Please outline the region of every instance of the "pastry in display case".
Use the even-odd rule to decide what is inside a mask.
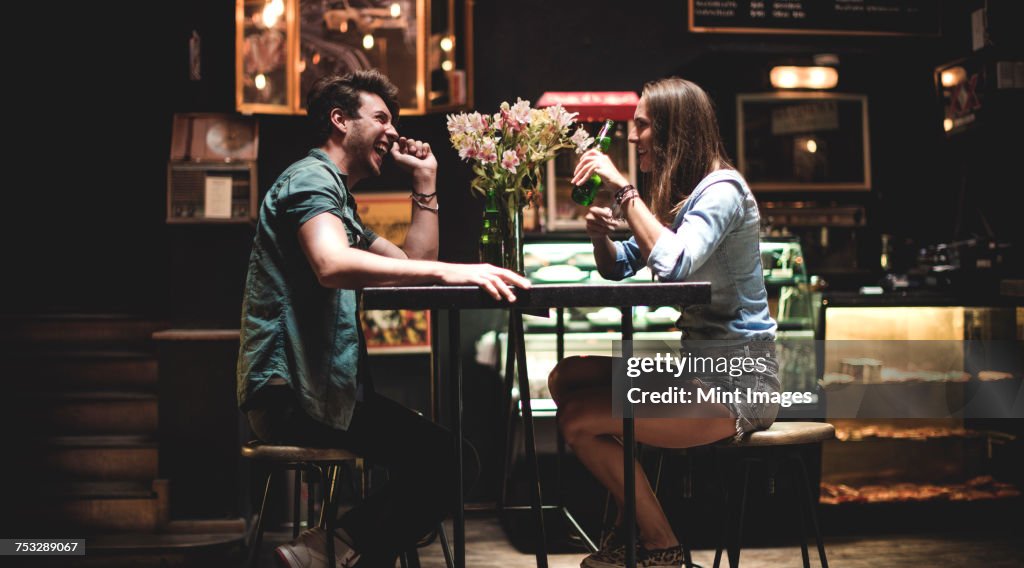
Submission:
[[[976,501],[1020,497],[1020,441],[1003,403],[1021,391],[1021,352],[1017,335],[1019,308],[1012,306],[967,306],[928,301],[930,305],[912,306],[913,299],[831,294],[823,300],[824,362],[821,383],[829,421],[836,427],[836,439],[825,443],[822,455],[822,504],[838,506],[853,503]]]

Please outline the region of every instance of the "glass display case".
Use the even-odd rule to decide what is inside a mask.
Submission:
[[[799,243],[793,239],[767,239],[761,242],[762,261],[772,316],[780,322],[778,354],[784,391],[817,391],[818,370],[814,347],[816,312],[816,292],[811,290]],[[562,241],[558,242],[529,242],[524,247],[525,275],[535,284],[606,282],[598,272],[591,243],[584,241]],[[612,355],[613,341],[620,339],[621,312],[615,307],[565,309],[563,313],[565,329],[565,355]],[[547,390],[547,376],[557,363],[556,342],[557,312],[553,309],[545,316],[525,315],[528,368],[534,405],[552,409]],[[680,332],[676,323],[680,315],[679,306],[639,306],[634,308],[633,321],[636,339],[664,341],[673,344],[680,340]],[[797,416],[816,412],[818,400],[815,394],[811,403],[795,404],[786,410],[787,415]],[[625,281],[638,282],[653,282],[651,271],[646,267]],[[492,346],[495,339],[504,342],[504,337],[495,333],[487,341],[486,346]]]
[[[776,349],[780,370],[780,380],[783,392],[811,392],[810,402],[796,403],[780,410],[780,418],[801,418],[820,414],[818,386],[819,366],[814,342],[816,334],[815,324],[819,293],[814,290],[813,279],[807,272],[807,267],[799,240],[795,237],[761,237],[760,244],[762,267],[769,304],[769,312],[778,324]]]
[[[527,279],[536,284],[607,282],[598,273],[590,242],[534,242],[524,244],[524,257]],[[613,355],[613,342],[620,339],[621,313],[616,307],[598,308],[565,308],[563,314],[565,329],[565,355]],[[539,412],[554,411],[547,385],[547,377],[557,363],[556,333],[557,313],[552,308],[546,316],[524,315],[527,367],[531,386],[532,408]],[[680,313],[677,306],[639,306],[633,312],[634,336],[637,340],[679,341],[679,333],[675,325]],[[505,335],[503,330],[489,333],[478,342],[477,353],[505,354]],[[646,268],[625,281],[630,282],[650,282],[652,278],[650,270]],[[490,364],[497,365],[497,360],[490,360]]]
[[[979,394],[1005,392],[1012,398],[1021,391],[1019,327],[1024,313],[1018,306],[968,306],[932,298],[896,297],[830,294],[822,301],[824,367],[821,380],[830,422],[835,425],[837,438],[824,444],[822,463],[822,503],[831,505],[947,501],[962,502],[1020,497],[1021,476],[1020,420],[968,410]]]

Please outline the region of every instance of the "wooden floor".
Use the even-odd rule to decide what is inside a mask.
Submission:
[[[826,537],[826,549],[829,566],[836,568],[919,568],[923,566],[941,566],[945,568],[1019,568],[1024,565],[1024,539],[1020,535],[1021,522],[1015,522],[1016,534],[1009,526],[1004,535],[935,534]],[[521,552],[512,546],[498,521],[492,517],[473,516],[467,519],[467,568],[528,568],[536,565],[533,554]],[[779,548],[743,548],[741,555],[741,565],[745,568],[785,568],[801,566],[801,554],[798,546]],[[419,551],[423,568],[446,568],[439,543],[435,543]],[[576,568],[586,554],[580,553],[549,555],[549,567],[554,568]],[[706,568],[713,566],[714,550],[695,550],[692,561]],[[811,567],[820,566],[812,544]],[[267,546],[264,566],[274,566]],[[272,542],[279,539],[270,536]]]

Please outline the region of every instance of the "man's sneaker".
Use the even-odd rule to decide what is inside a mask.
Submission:
[[[637,564],[638,568],[680,568],[684,565],[685,557],[682,546],[678,545],[673,547],[662,549],[647,550],[641,547],[638,551],[638,560]]]
[[[322,528],[318,527],[303,532],[292,542],[279,546],[275,550],[281,565],[288,568],[319,568],[328,566],[328,560],[326,552],[326,533]],[[339,537],[334,536],[335,558],[335,567],[340,568],[350,568],[354,566],[359,557],[358,553]]]

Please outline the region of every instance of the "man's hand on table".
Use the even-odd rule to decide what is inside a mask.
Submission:
[[[443,284],[460,285],[469,284],[479,286],[496,300],[506,299],[510,302],[515,302],[516,298],[512,286],[525,289],[530,288],[530,282],[524,277],[514,272],[488,264],[446,264],[440,275]]]

